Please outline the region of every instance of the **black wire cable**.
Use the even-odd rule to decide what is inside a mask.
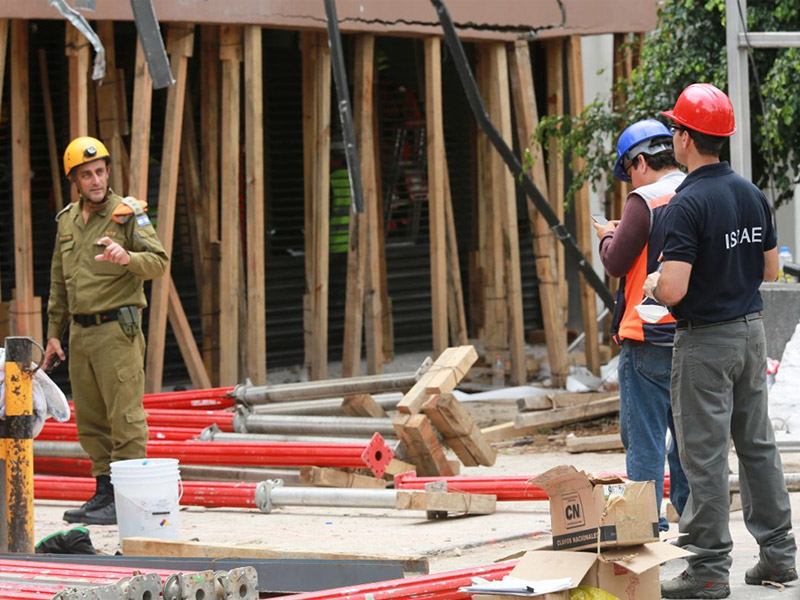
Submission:
[[[491,121],[479,92],[462,46],[449,13],[442,0],[431,0],[440,20],[446,42],[453,60],[471,109],[479,125],[502,158],[534,206],[544,218],[557,238],[564,246],[567,252],[575,258],[586,281],[596,292],[608,309],[613,312],[614,308],[614,299],[609,289],[591,265],[564,224],[559,221],[551,206],[544,198],[522,166],[519,160],[503,139]]]

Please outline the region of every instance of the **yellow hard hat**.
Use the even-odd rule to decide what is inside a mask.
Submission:
[[[80,165],[102,158],[110,159],[110,155],[105,145],[101,141],[92,137],[84,136],[73,139],[64,152],[63,159],[65,174],[68,176],[73,168]]]

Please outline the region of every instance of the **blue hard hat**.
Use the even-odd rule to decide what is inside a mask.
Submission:
[[[623,165],[624,160],[633,161],[640,153],[652,154],[672,148],[672,136],[668,128],[662,123],[654,119],[648,119],[634,123],[624,130],[617,143],[617,153],[618,157],[614,169],[614,175],[619,180],[627,182],[631,181]],[[668,138],[663,140],[658,138]]]

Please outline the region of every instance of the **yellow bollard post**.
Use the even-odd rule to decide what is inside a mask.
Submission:
[[[5,338],[5,394],[6,416],[0,428],[0,436],[5,446],[5,496],[8,552],[34,553],[33,478],[33,441],[32,437],[33,412],[32,383],[33,376],[32,363],[32,342],[31,338],[14,336]]]

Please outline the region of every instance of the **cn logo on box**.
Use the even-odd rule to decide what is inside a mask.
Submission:
[[[585,520],[583,507],[581,498],[578,493],[570,493],[562,496],[562,504],[564,507],[565,525],[566,529],[572,529],[585,526]]]

